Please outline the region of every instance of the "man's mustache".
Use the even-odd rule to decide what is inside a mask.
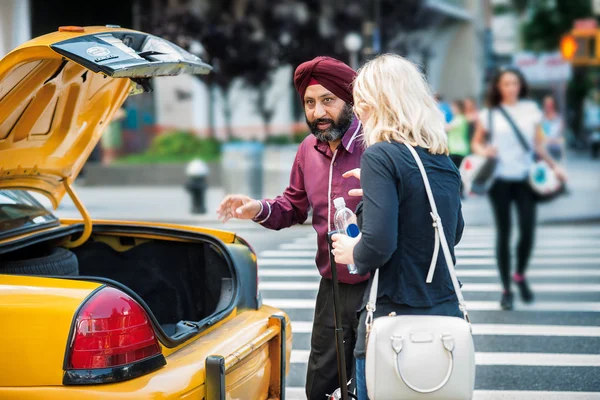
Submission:
[[[328,123],[333,125],[334,123],[335,122],[331,119],[318,119],[314,121],[313,124],[315,126],[319,124],[324,123],[322,124]]]

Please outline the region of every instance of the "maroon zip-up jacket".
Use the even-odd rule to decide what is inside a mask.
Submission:
[[[341,144],[336,151],[332,152],[328,143],[317,140],[314,135],[310,135],[300,144],[290,175],[290,183],[283,195],[273,199],[261,200],[262,210],[254,220],[269,229],[278,230],[306,222],[309,210],[313,210],[312,224],[317,234],[318,249],[316,256],[316,264],[321,275],[325,278],[331,279],[331,271],[327,237],[327,233],[334,229],[334,219],[335,209],[333,198],[344,197],[348,208],[354,211],[361,198],[348,196],[348,190],[360,188],[360,182],[355,178],[343,178],[342,174],[350,170],[360,167],[360,159],[364,149],[362,142],[362,126],[356,116],[350,127],[343,136]],[[350,275],[346,265],[338,265],[338,280],[343,283],[354,284],[367,280],[369,276]]]

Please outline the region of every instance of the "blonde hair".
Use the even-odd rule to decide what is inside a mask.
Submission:
[[[434,98],[425,78],[413,63],[400,56],[391,54],[384,54],[368,62],[359,70],[358,75],[354,83],[353,95],[356,109],[370,113],[369,117],[364,123],[364,132],[363,139],[367,147],[383,141],[389,142],[393,141],[423,147],[433,154],[448,154],[447,136],[445,132],[445,119]]]

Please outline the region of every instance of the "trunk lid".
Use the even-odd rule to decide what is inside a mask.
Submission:
[[[138,93],[151,90],[149,78],[185,73],[206,74],[212,69],[209,65],[172,43],[149,34],[120,28],[90,27],[83,28],[71,27],[32,40],[15,49],[0,61],[0,188],[8,188],[32,190],[47,195],[56,209],[66,191],[65,185],[73,182],[116,112],[130,93]]]

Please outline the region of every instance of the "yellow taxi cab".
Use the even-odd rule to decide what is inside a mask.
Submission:
[[[248,243],[232,232],[156,223],[92,220],[71,185],[111,119],[129,94],[151,91],[151,79],[167,75],[209,73],[212,67],[174,44],[152,35],[118,27],[62,27],[56,32],[29,41],[0,60],[0,322],[0,399],[283,399],[291,349],[292,332],[288,316],[280,310],[262,304],[257,282],[257,257]],[[82,219],[60,220],[41,205],[29,191],[45,194],[56,208],[66,194],[74,201]]]

